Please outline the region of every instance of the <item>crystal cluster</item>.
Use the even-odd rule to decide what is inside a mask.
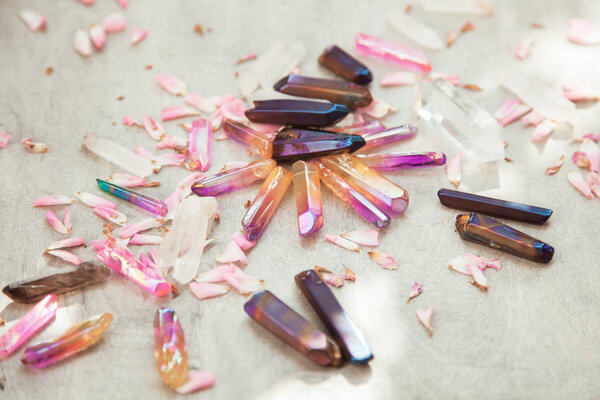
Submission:
[[[161,216],[165,216],[168,211],[168,207],[163,201],[123,187],[114,184],[97,178],[97,183],[100,189],[109,194],[127,201],[152,213]]]

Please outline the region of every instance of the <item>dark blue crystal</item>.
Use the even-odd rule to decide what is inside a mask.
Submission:
[[[331,125],[336,123],[342,119],[349,113],[349,109],[345,106],[339,104],[301,100],[280,99],[274,100],[255,101],[253,109],[247,110],[245,114],[248,119],[254,122],[277,124],[296,126],[313,127],[318,127]]]

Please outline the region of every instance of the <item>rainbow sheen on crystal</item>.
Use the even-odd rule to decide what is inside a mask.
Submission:
[[[101,190],[114,196],[123,199],[156,215],[165,216],[168,212],[168,207],[164,202],[159,199],[154,198],[132,190],[128,188],[122,187],[100,179],[96,179],[98,185]]]
[[[365,152],[377,147],[390,145],[397,142],[409,139],[414,137],[418,131],[418,127],[411,124],[406,124],[381,131],[361,134],[366,143],[360,150],[360,152]]]
[[[355,152],[365,145],[365,141],[361,136],[336,133],[308,129],[292,128],[286,128],[279,132],[275,137],[273,144],[273,159],[280,161],[295,161],[301,159],[308,159],[343,152]]]
[[[349,81],[354,82],[358,84],[365,85],[369,84],[372,80],[372,75],[370,70],[363,64],[342,49],[335,45],[328,46],[319,58],[319,63],[326,68],[330,70],[334,73]]]
[[[431,66],[425,55],[422,51],[392,42],[388,42],[372,36],[362,33],[358,33],[355,38],[355,49],[357,54],[375,57],[388,62],[394,63],[402,67],[412,69],[421,72],[427,72],[431,71]]]
[[[42,343],[38,345],[27,348],[20,359],[22,363],[34,368],[43,368],[61,361],[85,350],[93,346],[100,340],[102,335],[110,325],[113,319],[112,315],[108,313],[100,315],[81,322],[68,329],[64,334],[50,342]]]
[[[271,159],[267,159],[250,163],[246,166],[239,168],[227,170],[210,177],[204,179],[197,182],[192,185],[192,191],[198,195],[203,197],[212,196],[218,196],[222,194],[248,186],[258,180],[265,179],[276,165],[275,161]]]
[[[321,229],[323,225],[323,216],[319,176],[319,169],[313,164],[307,163],[303,161],[297,161],[292,166],[293,179],[297,213],[298,230],[301,236],[306,236]]]
[[[271,158],[273,150],[271,142],[267,136],[262,133],[251,128],[239,122],[227,119],[224,123],[223,129],[227,136],[235,140],[248,146],[248,148],[251,152],[260,156],[265,159]]]
[[[154,352],[157,369],[164,384],[170,387],[175,388],[179,387],[186,383],[188,379],[188,367],[187,352],[183,330],[176,314],[171,308],[164,307],[157,310],[154,320]]]
[[[321,127],[335,124],[342,119],[349,113],[349,109],[345,106],[333,103],[302,100],[279,99],[277,100],[268,100],[254,101],[254,108],[246,111],[245,114],[250,121],[262,123],[301,126]]]
[[[418,168],[444,165],[446,162],[446,157],[444,153],[438,152],[394,152],[396,153],[376,154],[357,154],[356,157],[368,166],[377,170],[389,171],[393,170]]]
[[[192,126],[189,137],[189,149],[190,165],[193,169],[197,169],[201,171],[207,171],[210,166],[212,151],[212,138],[213,134],[211,122],[203,118],[198,118],[192,122]]]

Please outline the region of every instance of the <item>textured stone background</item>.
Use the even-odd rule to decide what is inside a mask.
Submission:
[[[513,162],[501,165],[502,187],[488,193],[555,209],[550,222],[541,227],[512,224],[556,246],[556,256],[550,265],[540,265],[462,241],[453,229],[456,212],[439,205],[435,192],[447,184],[443,168],[387,174],[411,193],[411,207],[382,233],[381,250],[395,255],[402,263],[397,271],[385,271],[369,260],[364,249],[359,255],[323,242],[322,235],[300,241],[296,231],[294,198],[289,192],[268,229],[251,254],[248,272],[266,279],[266,287],[312,321],[319,322],[293,282],[293,274],[318,264],[340,270],[344,264],[356,271],[358,279],[335,292],[371,344],[376,359],[367,368],[320,369],[263,330],[243,313],[244,297],[235,293],[199,303],[187,290],[171,301],[152,299],[128,281],[114,275],[106,285],[62,297],[60,318],[33,342],[55,336],[72,323],[101,312],[111,312],[116,318],[101,345],[67,362],[41,371],[27,370],[16,355],[0,363],[0,379],[5,399],[132,398],[177,397],[161,384],[154,366],[152,320],[157,307],[167,304],[177,311],[185,330],[191,366],[215,372],[219,381],[214,388],[193,397],[210,399],[258,398],[290,399],[507,398],[599,398],[600,293],[598,232],[600,221],[598,200],[588,201],[567,184],[566,173],[575,168],[568,159],[577,146],[559,134],[540,147],[529,142],[531,131],[516,123],[502,130]],[[0,284],[71,268],[64,263],[41,254],[46,245],[60,238],[44,221],[44,210],[31,208],[32,200],[47,193],[73,194],[79,190],[97,192],[94,180],[119,170],[81,148],[83,133],[91,131],[129,147],[154,144],[140,131],[121,126],[122,116],[158,115],[162,107],[184,103],[160,90],[153,78],[154,73],[173,73],[202,95],[238,94],[234,72],[249,67],[233,65],[237,58],[251,51],[261,53],[275,40],[302,42],[309,49],[301,67],[306,75],[331,76],[315,62],[323,48],[333,42],[350,49],[357,30],[410,44],[384,22],[390,9],[402,10],[406,2],[372,1],[353,2],[331,1],[132,1],[126,15],[130,26],[150,29],[148,39],[131,49],[128,33],[111,35],[103,52],[84,60],[72,50],[75,29],[96,23],[118,7],[115,1],[101,0],[90,9],[73,0],[5,0],[0,3],[0,128],[14,134],[10,147],[0,150],[2,197],[0,204]],[[495,84],[504,70],[516,68],[538,74],[558,90],[565,80],[600,86],[598,47],[578,47],[565,41],[567,19],[581,16],[600,23],[600,3],[591,1],[496,1],[496,12],[490,19],[472,18],[476,30],[459,38],[453,48],[429,54],[434,70],[455,74],[486,89],[474,97],[491,112],[510,96]],[[445,262],[465,251],[502,258],[504,269],[487,273],[491,288],[486,294],[469,285],[465,276],[447,270]],[[210,263],[239,225],[245,200],[253,198],[258,186],[219,198],[223,217],[213,233],[218,242],[206,253],[205,262]],[[324,192],[325,231],[337,234],[370,226],[328,192]],[[412,110],[413,88],[382,89],[373,83],[372,92],[399,108],[384,123],[418,122]],[[76,234],[92,239],[100,238],[102,221],[80,203],[70,207]],[[467,17],[427,14],[415,7],[414,15],[435,27],[439,34],[461,27]],[[48,16],[48,32],[32,35],[17,17],[19,9],[33,8]],[[169,167],[154,177],[163,184],[147,192],[165,198],[188,172]],[[231,159],[247,159],[244,149],[232,143],[216,142],[212,172]],[[415,317],[415,309],[435,305],[435,336],[430,339]],[[444,149],[424,128],[416,140],[396,147],[405,150]],[[515,45],[529,34],[538,39],[531,59],[520,62],[513,57]],[[50,145],[50,154],[27,154],[18,142],[26,136]],[[0,315],[10,322],[28,309],[2,299]],[[563,153],[568,158],[558,176],[546,177],[542,172]],[[593,127],[599,120],[597,106],[578,111],[583,123]],[[424,294],[406,305],[408,289],[415,280],[424,284]],[[367,60],[377,80],[394,67]],[[144,217],[138,210],[121,202],[118,206],[133,222]],[[213,31],[200,37],[191,30],[196,22]],[[183,134],[175,122],[164,124],[169,133]],[[89,248],[75,251],[83,258],[93,258]],[[544,31],[529,28],[532,21],[546,24]],[[55,69],[50,77],[43,73],[48,65]]]

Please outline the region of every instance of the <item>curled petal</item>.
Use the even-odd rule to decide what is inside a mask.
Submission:
[[[74,254],[70,252],[63,250],[51,250],[46,252],[46,253],[56,257],[60,258],[65,261],[75,265],[79,265],[83,263],[83,260]]]
[[[586,154],[589,163],[588,167],[591,172],[598,172],[600,168],[600,148],[596,145],[594,141],[588,139],[584,139],[580,146],[579,151]]]
[[[254,53],[249,53],[239,58],[236,62],[236,64],[240,64],[248,61],[253,60],[257,58],[257,55]]]
[[[499,110],[494,113],[494,117],[499,121],[500,125],[505,126],[524,116],[526,114],[530,112],[532,108],[525,104],[521,103],[521,101],[517,99],[509,99],[503,104]]]
[[[177,137],[169,135],[166,135],[156,146],[157,149],[167,149],[165,148],[176,149],[186,147],[187,147],[188,143],[186,139],[185,138]]]
[[[165,132],[161,125],[151,117],[143,116],[142,121],[144,128],[150,137],[155,140],[160,141],[165,137]]]
[[[520,42],[519,42],[517,46],[515,51],[515,55],[518,59],[522,60],[527,58],[531,55],[535,41],[533,38],[527,38]]]
[[[383,267],[384,269],[393,270],[397,269],[399,264],[396,259],[390,255],[381,252],[377,250],[372,251],[368,252],[369,257],[374,261]]]
[[[102,50],[105,44],[106,38],[106,34],[103,27],[100,25],[94,24],[90,27],[89,31],[89,35],[91,39],[92,42],[97,50]]]
[[[142,124],[133,118],[128,116],[124,116],[123,119],[123,124],[127,126],[133,126],[142,127]]]
[[[93,209],[94,213],[103,218],[107,220],[120,226],[123,226],[127,221],[127,216],[114,209],[102,206],[98,206]]]
[[[400,86],[411,85],[417,82],[419,78],[418,74],[410,72],[393,72],[395,73],[390,73],[384,76],[380,81],[380,85],[383,87],[389,87]]]
[[[408,301],[418,296],[422,293],[423,289],[422,290],[422,285],[417,282],[415,282],[411,287],[411,289],[409,293]]]
[[[545,174],[545,175],[550,176],[555,174],[559,171],[562,166],[564,162],[564,155],[561,155],[557,163],[554,165],[546,169]]]
[[[231,270],[223,272],[222,276],[227,282],[242,294],[246,295],[253,292],[259,290],[263,286],[264,282],[262,279],[249,275],[245,273],[239,268],[235,267],[232,272]]]
[[[428,310],[417,309],[416,311],[416,315],[418,319],[427,330],[428,331],[430,336],[433,336],[432,318],[433,314],[434,307],[432,306],[427,309]]]
[[[328,234],[324,234],[325,240],[326,240],[339,246],[344,248],[355,252],[359,252],[360,251],[360,247],[355,243],[349,240],[339,236]]]
[[[461,163],[462,156],[462,152],[459,152],[452,158],[447,162],[446,167],[447,176],[449,181],[455,186],[459,186],[462,178]]]
[[[237,99],[230,102],[224,104],[220,107],[221,115],[226,119],[230,119],[238,122],[245,123],[248,121],[245,115],[246,107],[242,100]]]
[[[195,296],[200,300],[214,297],[223,295],[229,292],[230,288],[228,285],[221,284],[217,283],[203,282],[191,282],[189,285],[190,289]]]
[[[575,171],[570,171],[568,174],[568,180],[571,184],[574,187],[587,198],[592,199],[595,197],[590,187],[586,181],[584,181],[582,176],[579,172]]]
[[[76,200],[63,195],[48,195],[44,196],[38,198],[33,201],[33,207],[48,206],[58,205],[73,204]]]
[[[106,16],[103,20],[101,24],[104,29],[106,33],[114,33],[122,31],[126,29],[127,25],[126,20],[123,14],[119,12],[113,13]]]
[[[558,124],[556,122],[546,118],[543,122],[536,126],[534,132],[532,136],[531,141],[535,143],[540,142],[547,138],[554,130]]]
[[[599,173],[590,172],[587,177],[587,182],[592,192],[598,197],[600,197],[600,178],[598,174]]]
[[[535,110],[533,110],[521,118],[521,119],[525,125],[536,126],[543,122],[545,118],[544,116]]]
[[[349,240],[360,245],[371,247],[377,247],[379,244],[379,232],[375,230],[358,230],[347,233],[343,234],[342,233],[341,237]]]
[[[69,234],[70,232],[69,231],[62,221],[59,220],[52,210],[48,210],[46,214],[46,219],[53,229],[54,229],[58,232],[64,234]]]
[[[195,110],[190,108],[185,107],[173,106],[169,106],[171,107],[166,107],[162,109],[161,114],[161,118],[163,122],[166,121],[182,118],[201,115]]]
[[[46,30],[46,17],[40,13],[30,10],[24,10],[19,13],[19,16],[24,23],[25,23],[29,30],[33,32],[44,31]]]
[[[70,216],[70,212],[67,206],[65,209],[63,217],[63,223],[69,233],[72,233],[72,224]]]
[[[45,252],[47,252],[51,250],[54,250],[85,245],[85,239],[80,237],[72,237],[74,238],[70,238],[58,241],[53,243],[48,246]]]
[[[8,145],[10,141],[11,137],[11,135],[6,132],[2,131],[0,131],[0,148],[6,148]]]
[[[586,154],[586,153],[579,151],[575,151],[572,156],[572,160],[574,164],[581,168],[588,168],[590,165],[590,161]]]
[[[344,285],[345,277],[345,275],[337,273],[330,273],[325,275],[324,280],[324,281],[330,285],[335,287],[338,288]]]
[[[129,188],[140,187],[150,187],[159,186],[161,182],[149,182],[144,178],[135,175],[120,173],[115,173],[109,177],[108,181],[115,184],[120,186]]]
[[[158,74],[154,76],[158,83],[164,90],[173,95],[180,96],[184,96],[187,92],[187,87],[185,83],[181,80],[173,75],[162,74]]]
[[[119,236],[123,239],[130,237],[142,231],[159,227],[166,221],[163,220],[151,218],[135,223],[129,224],[119,229]]]
[[[130,239],[128,243],[131,245],[160,245],[162,241],[162,236],[153,235],[135,234],[130,238]]]
[[[175,389],[177,393],[182,394],[187,394],[191,393],[211,387],[216,383],[216,377],[213,373],[201,371],[190,370],[188,374],[188,381],[184,384]]]
[[[82,202],[87,206],[93,208],[99,206],[116,209],[117,205],[113,202],[105,199],[101,197],[85,192],[76,192],[77,196],[81,202]]]
[[[385,102],[376,98],[373,98],[372,102],[366,107],[359,108],[360,112],[361,112],[370,116],[373,118],[379,119],[384,117],[395,109],[392,106]]]
[[[143,29],[133,28],[132,27],[131,34],[131,44],[135,46],[136,45],[144,39],[145,39],[148,33],[148,31]]]
[[[82,29],[76,31],[74,42],[74,48],[81,56],[86,57],[90,56],[92,52],[92,44],[88,32]]]
[[[461,255],[454,258],[448,262],[448,268],[467,275],[471,275],[471,272],[469,266],[473,265],[482,270],[486,268],[492,268],[498,270],[502,269],[502,262],[498,259],[491,259],[474,255],[470,253],[465,253]]]
[[[242,250],[247,250],[253,247],[256,243],[256,241],[252,241],[246,238],[246,236],[239,231],[233,235],[233,239]]]
[[[248,265],[248,261],[244,253],[236,241],[232,240],[232,241],[228,243],[225,249],[224,253],[216,256],[216,261],[222,264],[239,262],[244,265]]]
[[[468,265],[470,273],[473,278],[473,285],[477,286],[482,290],[487,292],[488,286],[489,288],[488,283],[482,270],[478,268],[479,267],[472,265]]]
[[[572,83],[563,83],[563,96],[569,100],[573,102],[584,101],[597,101],[599,98],[599,94],[585,87]]]
[[[567,32],[567,38],[570,42],[583,45],[594,45],[600,43],[600,28],[593,24],[588,21],[581,19],[571,19],[569,22],[569,26]]]
[[[191,92],[184,96],[184,100],[187,104],[192,106],[203,112],[211,113],[216,112],[217,108],[212,102],[207,99],[203,98],[195,93]]]
[[[37,142],[33,142],[32,138],[26,138],[21,141],[21,143],[29,152],[36,153],[45,153],[49,151],[49,149],[47,145],[43,143]]]
[[[356,273],[348,268],[346,267],[344,267],[345,271],[344,279],[347,280],[352,281],[356,281]]]

